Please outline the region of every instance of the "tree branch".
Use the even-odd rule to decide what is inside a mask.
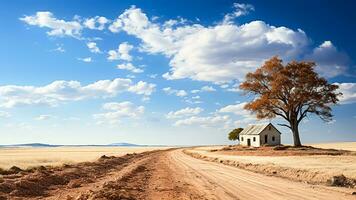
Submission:
[[[276,124],[278,125],[287,127],[291,129],[292,129],[289,125],[283,124]]]

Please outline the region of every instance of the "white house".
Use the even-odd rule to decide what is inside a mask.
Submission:
[[[266,124],[262,124],[248,125],[239,135],[239,139],[240,145],[247,146],[259,147],[265,145],[280,145],[281,143],[281,132],[278,131],[275,126],[274,126],[270,123]]]

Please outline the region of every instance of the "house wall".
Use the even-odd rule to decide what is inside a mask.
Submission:
[[[281,143],[281,139],[280,134],[277,129],[273,126],[270,125],[264,129],[259,135],[239,135],[239,141],[240,145],[247,146],[247,139],[250,139],[251,143],[251,146],[255,147],[259,147],[266,144],[271,145],[280,145]],[[267,143],[265,143],[265,135],[267,135]],[[275,140],[273,141],[272,142],[272,138],[274,135]],[[255,136],[256,141],[253,141],[253,139]]]
[[[260,145],[260,139],[259,135],[240,135],[239,138],[240,145],[247,146],[247,139],[250,139],[251,143],[251,146],[255,147],[259,147]],[[256,141],[253,141],[253,139],[254,137]],[[243,141],[242,139],[243,137]]]
[[[265,144],[272,145],[277,145],[281,144],[281,140],[279,132],[278,132],[272,125],[270,130],[269,127],[266,127],[260,134],[260,136],[261,146]],[[267,135],[267,144],[265,141],[265,135]],[[272,139],[273,135],[275,138],[275,139],[273,142]]]

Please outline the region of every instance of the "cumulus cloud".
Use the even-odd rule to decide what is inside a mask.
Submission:
[[[144,71],[141,69],[136,67],[131,63],[127,63],[123,64],[119,64],[117,65],[117,69],[127,70],[132,72],[135,73],[141,73]]]
[[[107,18],[101,16],[97,16],[95,17],[86,19],[83,24],[84,24],[84,26],[90,29],[98,30],[102,30],[104,29],[106,24],[110,22],[109,21]]]
[[[110,29],[113,32],[123,31],[138,38],[142,41],[141,46],[141,50],[149,53],[158,54],[162,54],[170,58],[170,71],[162,76],[167,79],[178,79],[189,78],[195,80],[215,82],[225,82],[237,79],[242,79],[246,73],[255,69],[259,66],[267,59],[275,55],[280,55],[283,59],[287,59],[295,58],[300,55],[309,44],[309,40],[306,35],[301,29],[293,30],[286,27],[277,27],[267,24],[262,21],[253,21],[242,25],[228,24],[220,24],[213,26],[205,26],[198,24],[186,25],[179,25],[172,27],[168,27],[152,21],[139,8],[131,7],[122,14],[111,24]]]
[[[39,115],[39,116],[34,119],[40,121],[48,120],[54,117],[51,115]]]
[[[88,47],[90,52],[95,53],[101,53],[100,49],[98,48],[96,43],[94,42],[89,42],[87,43],[87,47]]]
[[[226,89],[227,91],[232,92],[241,92],[242,91],[239,87],[239,83],[234,83],[236,84],[232,85],[232,87]]]
[[[155,90],[156,85],[151,83],[148,83],[143,81],[139,81],[137,84],[133,85],[128,88],[128,91],[138,94],[144,95],[146,96],[150,96]]]
[[[144,112],[144,107],[142,106],[135,106],[132,102],[126,101],[124,102],[112,102],[103,104],[102,108],[108,112],[96,114],[94,114],[93,117],[98,120],[98,124],[108,123],[111,124],[119,123],[122,119],[136,119],[140,117]]]
[[[89,63],[93,61],[91,57],[86,57],[84,58],[78,58],[79,61],[81,61]]]
[[[187,118],[178,120],[173,124],[176,126],[191,126],[210,127],[215,127],[228,126],[228,125],[231,121],[228,115],[219,116],[221,115],[215,115],[217,116],[212,116],[202,117],[194,116]]]
[[[129,54],[130,52],[133,48],[133,46],[126,42],[120,44],[117,50],[111,50],[108,52],[109,56],[108,55],[108,60],[119,60],[119,59],[127,61],[132,61],[132,56]]]
[[[213,92],[217,90],[213,87],[211,86],[204,86],[200,89],[193,90],[189,91],[194,94],[201,92]]]
[[[47,32],[48,35],[53,36],[68,36],[76,38],[79,38],[81,34],[82,26],[79,21],[74,20],[72,21],[67,21],[60,19],[55,18],[53,14],[50,12],[47,11],[43,12],[35,12],[37,13],[35,15],[27,16],[25,16],[19,19],[23,21],[28,24],[33,26],[44,27],[49,29],[51,30]]]
[[[193,108],[187,107],[182,109],[181,109],[174,112],[174,111],[169,112],[166,116],[166,118],[171,119],[186,117],[197,115],[201,113],[204,109],[203,109],[199,107]]]
[[[324,41],[322,44],[314,49],[311,55],[307,55],[305,59],[311,60],[316,62],[317,66],[316,70],[321,74],[324,76],[329,77],[334,77],[341,74],[344,74],[347,69],[347,67],[349,63],[349,58],[347,54],[343,52],[341,52],[333,45],[331,41]]]
[[[246,15],[250,13],[250,12],[255,10],[254,6],[250,4],[236,3],[233,4],[234,12],[226,14],[224,17],[223,22],[223,24],[228,24],[232,23],[232,20],[238,17]]]
[[[5,111],[0,111],[0,118],[7,118],[11,117],[11,114]]]
[[[171,95],[175,95],[179,97],[183,97],[188,95],[188,93],[184,90],[179,90],[173,89],[170,87],[165,87],[167,88],[163,88],[163,91],[167,94]]]
[[[356,83],[337,83],[335,84],[339,86],[339,92],[343,93],[343,94],[340,98],[340,103],[343,104],[347,104],[356,103]]]
[[[113,80],[100,80],[90,84],[83,86],[77,81],[55,81],[47,85],[38,87],[34,86],[26,86],[10,85],[0,86],[0,107],[9,108],[22,105],[38,105],[57,106],[60,102],[76,101],[93,98],[104,98],[113,97],[122,92],[128,92],[147,96],[151,95],[155,88],[155,84],[148,83],[141,81],[135,84],[129,79],[117,78]]]
[[[59,53],[64,53],[65,51],[65,50],[62,44],[56,44],[57,47],[51,50],[52,51],[61,52]]]
[[[228,105],[218,110],[219,113],[231,113],[240,118],[236,123],[244,124],[249,123],[256,121],[256,117],[249,111],[244,109],[244,107],[247,103],[245,102],[241,102],[243,103],[231,104],[233,105]]]

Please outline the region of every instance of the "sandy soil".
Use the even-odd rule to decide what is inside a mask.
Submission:
[[[351,189],[310,185],[303,183],[295,182],[275,177],[271,177],[212,162],[203,161],[184,154],[181,149],[146,152],[138,154],[131,154],[120,157],[104,157],[95,162],[89,162],[49,169],[42,168],[29,172],[21,172],[4,176],[0,182],[0,199],[80,199],[150,199],[154,200],[191,199],[355,199]]]
[[[356,142],[340,142],[338,143],[325,143],[313,144],[309,144],[309,145],[320,148],[326,148],[339,149],[343,150],[356,151]]]
[[[287,178],[293,180],[317,184],[332,185],[342,185],[346,187],[356,187],[356,156],[350,156],[340,155],[336,156],[320,155],[296,156],[277,156],[258,156],[247,156],[240,152],[234,152],[234,150],[226,151],[215,151],[214,148],[208,147],[201,147],[187,150],[186,152],[197,158],[215,162],[221,162],[227,165],[234,166],[244,169],[269,175]],[[343,177],[347,180],[343,180],[341,184],[334,183],[335,177]],[[272,152],[265,152],[265,154],[270,155]],[[253,154],[255,150],[251,150]]]
[[[19,147],[14,148],[0,148],[0,168],[4,169],[8,169],[13,166],[16,166],[22,169],[39,166],[59,166],[65,164],[71,164],[88,161],[94,161],[98,159],[101,155],[116,156],[121,156],[127,153],[141,153],[141,152],[159,149],[165,149],[169,147],[55,147],[45,148]]]

